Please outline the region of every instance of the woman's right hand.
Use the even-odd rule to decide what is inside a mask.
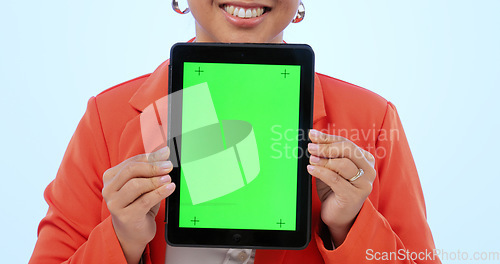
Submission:
[[[124,161],[118,165],[107,170],[103,176],[103,180],[104,186],[102,192],[103,197],[111,214],[114,229],[128,263],[139,263],[141,257],[146,246],[154,237],[156,233],[156,225],[155,218],[159,210],[161,201],[170,195],[175,189],[175,185],[168,174],[172,169],[172,163],[168,160],[170,152],[169,147],[165,147],[157,151],[149,154],[143,154],[135,156]]]

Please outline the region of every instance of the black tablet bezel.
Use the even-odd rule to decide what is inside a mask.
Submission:
[[[184,62],[229,63],[287,65],[301,65],[300,89],[299,128],[306,132],[312,128],[313,99],[314,83],[314,52],[310,46],[299,44],[232,44],[210,43],[177,43],[171,49],[171,53],[168,90],[169,94],[181,90],[183,86],[183,68]],[[301,249],[306,248],[310,240],[311,192],[311,177],[308,173],[306,168],[309,162],[307,155],[302,155],[298,160],[297,205],[296,231],[258,230],[234,229],[184,228],[179,227],[179,211],[180,187],[177,183],[177,189],[167,200],[166,213],[165,236],[167,243],[173,246],[213,247],[272,249]],[[180,167],[174,169],[170,174],[174,183],[180,182]],[[298,147],[303,150],[307,149],[308,140],[302,135],[299,139]],[[173,119],[179,118],[172,123],[180,124],[180,116],[174,117],[169,112],[169,129]],[[179,103],[169,101],[169,108],[181,109],[181,105],[171,106]],[[172,139],[169,143],[172,152],[180,145],[175,147]],[[181,144],[180,140],[176,140],[175,144]]]

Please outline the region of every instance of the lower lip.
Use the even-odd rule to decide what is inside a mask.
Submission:
[[[252,18],[242,18],[231,15],[221,8],[221,10],[225,16],[228,21],[229,22],[233,25],[237,27],[246,28],[250,28],[255,27],[260,24],[263,20],[267,13],[265,13],[262,15],[258,17]]]

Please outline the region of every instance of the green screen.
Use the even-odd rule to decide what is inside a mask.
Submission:
[[[179,226],[187,228],[214,228],[237,229],[279,230],[296,230],[297,170],[300,84],[300,65],[270,65],[185,62],[184,66],[182,110],[182,134]]]

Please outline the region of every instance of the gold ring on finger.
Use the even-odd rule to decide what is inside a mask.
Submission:
[[[362,176],[364,173],[363,169],[358,169],[358,170],[357,174],[353,177],[349,179],[349,182],[353,182]]]

